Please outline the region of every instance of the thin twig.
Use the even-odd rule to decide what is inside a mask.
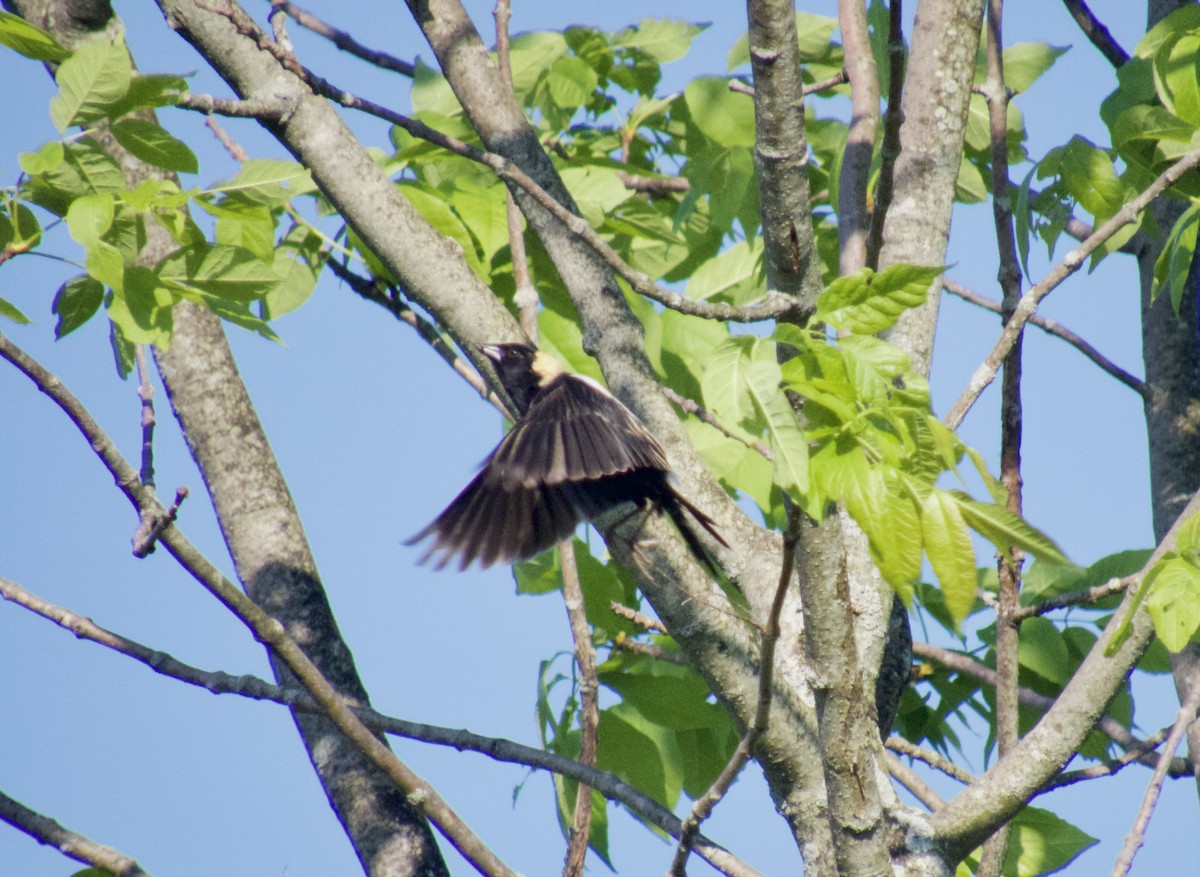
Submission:
[[[667,633],[665,626],[659,621],[615,601],[610,601],[610,608],[614,613],[641,626],[643,629],[665,634]]]
[[[693,400],[678,393],[666,386],[661,386],[660,390],[669,400],[686,412],[692,414],[705,423],[716,429],[728,438],[739,442],[758,453],[769,461],[773,460],[773,455],[770,449],[758,441],[746,439],[724,426],[716,417]]]
[[[1041,300],[1084,264],[1090,255],[1124,226],[1136,220],[1143,210],[1163,192],[1200,163],[1200,147],[1185,154],[1136,197],[1126,203],[1078,247],[1070,252],[1038,283],[1023,296],[992,350],[970,379],[967,386],[942,421],[952,429],[956,429],[985,388],[992,382],[1001,363],[1011,348],[1025,322],[1032,316]]]
[[[389,70],[411,78],[415,75],[415,65],[383,51],[372,49],[359,42],[348,33],[330,25],[310,12],[295,5],[287,0],[271,0],[272,8],[281,10],[289,17],[305,28],[327,39],[339,49],[382,69]]]
[[[646,643],[631,638],[621,632],[610,642],[610,646],[614,649],[641,655],[680,666],[691,666],[686,658],[680,653],[667,650],[663,646],[653,643]]]
[[[1137,745],[1125,751],[1118,757],[1087,768],[1064,772],[1043,787],[1042,791],[1045,792],[1087,780],[1114,775],[1133,763],[1138,763],[1149,753],[1153,752],[1167,737],[1172,726],[1168,726],[1151,735]],[[1182,776],[1186,774],[1175,772],[1172,776]]]
[[[366,278],[352,271],[343,264],[331,259],[326,263],[332,272],[361,297],[383,307],[397,319],[412,327],[418,334],[468,385],[506,417],[512,417],[503,402],[488,386],[482,377],[468,362],[458,355],[433,323],[422,317],[405,302],[394,289],[389,289],[382,280]]]
[[[803,86],[802,92],[806,96],[826,90],[848,82],[849,78],[844,69],[825,79]],[[740,79],[734,78],[729,81],[729,90],[754,97],[755,92],[754,87]]]
[[[0,820],[9,824],[41,843],[55,848],[69,858],[104,870],[117,877],[150,877],[135,861],[110,847],[99,844],[84,836],[64,827],[54,820],[29,808],[0,792]]]
[[[563,596],[569,620],[579,672],[579,686],[581,702],[581,739],[579,761],[589,767],[595,767],[598,741],[599,709],[598,702],[599,684],[596,667],[596,654],[591,638],[591,628],[587,618],[582,587],[580,582],[572,537],[559,542],[558,549],[562,572]],[[590,836],[592,813],[592,789],[583,783],[578,784],[563,873],[564,877],[580,877],[583,872]]]
[[[938,809],[946,803],[911,767],[889,752],[884,752],[884,760],[892,777],[907,789],[915,797],[931,811]]]
[[[784,537],[780,577],[768,615],[761,630],[760,665],[757,703],[753,720],[738,744],[728,763],[707,791],[693,803],[691,810],[685,819],[669,874],[673,877],[685,877],[687,860],[700,825],[710,814],[727,792],[753,754],[757,741],[768,725],[773,693],[774,658],[776,646],[781,632],[780,618],[785,597],[791,585],[795,566],[795,552],[800,536],[800,512],[793,507],[789,509],[789,525]]]
[[[1120,67],[1128,61],[1130,56],[1117,42],[1107,27],[1099,21],[1084,0],[1064,0],[1064,4],[1085,35],[1114,67]]]
[[[888,35],[889,81],[887,108],[884,115],[884,131],[881,147],[881,164],[876,191],[875,202],[867,244],[867,266],[877,271],[883,243],[883,234],[886,215],[894,195],[894,169],[901,152],[900,132],[904,119],[902,104],[906,56],[903,33],[902,0],[892,0],[889,4],[889,31]]]
[[[256,639],[269,648],[305,688],[340,732],[397,786],[409,800],[477,869],[486,874],[516,877],[515,872],[482,842],[433,787],[409,768],[355,716],[351,708],[281,625],[228,579],[174,527],[167,527],[158,538],[176,560],[251,631]],[[0,356],[15,366],[66,413],[106,467],[139,514],[149,506],[157,515],[166,513],[150,492],[141,485],[136,472],[74,395],[56,378],[7,338],[0,335]]]
[[[592,786],[607,798],[622,804],[645,821],[677,836],[681,828],[681,821],[653,799],[607,772],[587,768],[575,760],[535,747],[526,746],[506,739],[480,735],[466,730],[414,722],[389,716],[366,707],[355,707],[355,714],[373,731],[482,754],[497,761],[550,771]],[[81,639],[91,641],[138,661],[160,675],[219,694],[234,694],[256,700],[268,701],[311,714],[322,712],[305,690],[296,685],[280,686],[249,674],[239,675],[200,669],[101,627],[92,620],[44,600],[11,581],[0,576],[0,597],[48,620]],[[753,875],[754,871],[704,837],[696,851],[724,873]]]
[[[1134,823],[1125,840],[1111,872],[1111,877],[1124,877],[1128,872],[1135,855],[1144,842],[1145,832],[1161,791],[1173,754],[1188,728],[1196,719],[1200,701],[1200,687],[1195,687],[1178,712],[1176,720],[1161,752]]]
[[[216,120],[211,116],[204,122],[229,154],[232,159],[240,163],[244,163],[249,160],[249,155],[246,151],[234,138],[230,136]]]
[[[893,735],[884,742],[885,747],[893,751],[923,762],[946,775],[964,784],[969,784],[973,782],[975,777],[943,756],[929,749],[918,746],[899,736]]]
[[[1150,389],[1145,382],[1116,365],[1080,336],[1054,320],[1039,314],[1034,314],[1028,321],[1034,325],[1070,344],[1107,373],[1135,391],[1144,399],[1149,399]],[[948,277],[943,276],[942,281],[944,290],[966,301],[996,313],[1001,313],[1001,304],[979,294]]]
[[[1018,549],[1011,547],[999,553],[995,654],[997,678],[994,715],[997,750],[1002,760],[1016,747],[1019,739],[1019,663],[1018,659],[1020,623],[1013,618],[1020,605],[1021,574],[1025,555]],[[993,192],[1005,192],[1009,174],[1007,133],[1010,96],[1003,73],[1003,0],[988,0],[985,16],[987,76],[984,87],[988,109],[990,157]],[[1021,391],[1023,335],[1019,335],[1003,361],[1001,420],[1000,479],[1006,491],[1005,508],[1019,517],[1022,513],[1021,449],[1023,426]],[[1020,298],[1022,274],[1018,260],[1010,198],[992,197],[992,205],[999,265],[998,279],[1002,290],[1002,319],[1007,322]],[[999,877],[1004,865],[1011,825],[1007,823],[998,828],[983,844],[977,877]]]
[[[181,486],[177,488],[173,504],[165,513],[161,514],[153,510],[158,506],[146,505],[143,520],[133,538],[132,552],[135,557],[144,558],[154,551],[156,543],[165,529],[176,521],[181,504],[189,495],[189,487]]]
[[[252,118],[264,121],[277,121],[287,116],[287,107],[278,99],[261,98],[244,100],[218,97],[206,94],[189,92],[179,96],[175,105],[180,108],[211,115],[212,114],[235,118]]]
[[[660,194],[683,193],[689,192],[691,188],[688,178],[677,176],[648,176],[630,173],[623,171],[617,171],[617,177],[627,189],[646,194]]]
[[[1091,587],[1083,591],[1059,595],[1033,605],[1022,607],[1013,614],[1014,619],[1021,620],[1035,616],[1039,616],[1058,609],[1095,603],[1105,598],[1126,591],[1132,577],[1119,579],[1115,578],[1103,584]]]

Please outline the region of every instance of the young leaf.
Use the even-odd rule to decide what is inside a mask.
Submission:
[[[1052,812],[1041,808],[1026,806],[1013,819],[1002,873],[1028,877],[1050,874],[1061,870],[1071,863],[1079,854],[1096,844],[1097,840]]]
[[[1174,557],[1161,562],[1160,570],[1146,598],[1146,608],[1154,622],[1156,632],[1168,650],[1177,654],[1190,642],[1200,628],[1200,569],[1195,562],[1183,557]]]
[[[992,503],[979,502],[958,491],[950,491],[946,493],[957,502],[963,518],[969,525],[1000,549],[1017,548],[1049,563],[1065,565],[1071,563],[1051,539],[1005,507]]]
[[[1200,224],[1200,202],[1191,205],[1176,221],[1154,267],[1154,285],[1151,293],[1152,301],[1164,291],[1168,292],[1175,314],[1179,316],[1187,279],[1196,249],[1197,229]]]
[[[32,60],[58,63],[70,58],[71,52],[59,44],[51,34],[31,24],[16,14],[0,10],[0,43]]]
[[[110,194],[94,194],[83,196],[74,200],[67,212],[66,219],[71,236],[75,240],[86,247],[93,245],[112,227],[115,213],[115,206],[113,198]]]
[[[942,268],[901,265],[892,266],[879,273],[864,269],[833,281],[820,296],[814,318],[818,322],[825,322],[837,328],[860,334],[874,334],[890,327],[905,310],[924,304],[931,282],[943,272]]]
[[[112,124],[110,129],[119,143],[134,156],[152,165],[175,172],[198,173],[198,161],[190,148],[157,124],[142,119],[128,118]]]
[[[128,52],[123,41],[111,42],[101,37],[84,43],[59,68],[56,75],[60,93],[50,100],[51,119],[59,130],[63,131],[74,125],[84,125],[105,115],[110,105],[124,96],[130,84],[132,68]]]
[[[753,102],[748,96],[730,91],[727,79],[712,77],[702,77],[694,80],[684,89],[684,97],[693,121],[704,135],[721,146],[753,148],[754,144],[754,113]]]
[[[46,143],[35,152],[31,153],[20,153],[18,159],[21,169],[27,174],[31,176],[48,173],[57,169],[64,159],[64,147],[61,141],[54,140]]]
[[[924,548],[932,567],[939,580],[945,604],[955,622],[961,622],[970,612],[976,600],[976,579],[974,550],[966,523],[960,511],[960,504],[945,491],[933,489],[924,500],[921,517]]]
[[[162,260],[156,270],[163,281],[197,289],[209,295],[235,302],[244,303],[261,298],[277,286],[281,279],[275,272],[274,266],[263,261],[247,250],[233,246],[216,244],[208,247],[181,249]]]
[[[0,297],[0,316],[19,324],[30,324],[30,319],[18,308],[10,302]]]

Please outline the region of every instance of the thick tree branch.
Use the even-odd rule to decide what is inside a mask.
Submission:
[[[866,16],[866,4],[858,0],[838,0],[838,17],[845,55],[845,66],[851,86],[851,119],[843,154],[839,176],[837,213],[839,241],[839,272],[843,277],[867,266],[867,239],[871,223],[871,212],[868,206],[872,160],[880,119],[878,74],[871,48]]]

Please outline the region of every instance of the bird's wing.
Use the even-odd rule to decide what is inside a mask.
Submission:
[[[545,486],[530,488],[488,482],[488,470],[485,466],[436,519],[407,543],[414,544],[433,535],[433,542],[421,559],[422,564],[433,556],[436,568],[443,569],[457,554],[461,570],[478,559],[484,569],[498,563],[508,563],[533,556],[573,533],[580,520],[579,514],[561,490]]]
[[[668,471],[669,465],[661,446],[632,412],[599,384],[581,376],[563,375],[540,392],[524,415],[500,443],[485,464],[484,475],[496,484],[519,485],[530,488],[540,485],[557,485],[590,480],[646,468]]]

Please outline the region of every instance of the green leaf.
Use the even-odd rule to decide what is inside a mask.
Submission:
[[[859,334],[874,334],[890,327],[904,310],[924,304],[931,282],[943,272],[944,268],[924,267],[898,264],[877,273],[868,268],[834,280],[820,296],[814,320]]]
[[[88,274],[100,282],[118,292],[123,288],[125,273],[126,261],[121,252],[114,246],[102,240],[97,240],[87,245],[85,264]]]
[[[118,194],[126,193],[126,183],[122,170],[113,158],[106,153],[95,140],[85,137],[67,146],[64,153],[64,161],[54,169],[32,177],[29,183],[30,197],[33,202],[60,216],[65,215],[72,201],[79,196],[103,192]]]
[[[5,299],[0,298],[0,316],[19,324],[31,324],[30,319],[13,304]]]
[[[162,281],[200,290],[210,295],[236,302],[245,303],[262,297],[271,291],[280,281],[273,265],[263,261],[249,251],[239,247],[216,244],[209,247],[180,249],[161,261],[156,270]]]
[[[1004,85],[1018,94],[1028,90],[1030,86],[1048,70],[1060,56],[1069,50],[1069,46],[1059,47],[1039,42],[1019,42],[1005,47],[1003,52]]]
[[[737,242],[716,256],[702,263],[688,280],[684,293],[690,298],[698,300],[716,299],[739,305],[761,298],[765,292],[765,279],[763,265],[763,243],[760,237],[754,236]]]
[[[154,344],[166,350],[173,328],[173,316],[172,309],[175,299],[169,290],[161,283],[153,270],[139,266],[130,266],[126,269],[121,291],[114,288],[114,294],[108,308],[108,314],[113,323],[119,326],[123,337],[133,344]]]
[[[110,42],[102,37],[84,43],[59,68],[56,75],[60,93],[51,100],[50,111],[52,120],[59,130],[63,131],[74,125],[85,125],[104,116],[110,105],[126,95],[132,76],[132,68],[128,52],[123,41]]]
[[[1146,597],[1146,607],[1154,622],[1156,632],[1168,650],[1177,654],[1190,642],[1200,627],[1200,569],[1193,560],[1183,557],[1168,557],[1157,566],[1158,572]]]
[[[1151,295],[1153,301],[1164,291],[1168,292],[1176,317],[1180,316],[1180,311],[1187,280],[1196,250],[1197,229],[1200,224],[1200,203],[1193,203],[1176,221],[1156,262],[1154,270],[1154,283]]]
[[[685,56],[694,38],[708,27],[705,25],[699,25],[676,19],[662,19],[648,18],[641,21],[637,26],[625,28],[612,36],[612,48],[635,48],[644,52],[661,65]]]
[[[67,212],[66,219],[71,237],[85,247],[89,247],[99,241],[112,226],[115,213],[115,204],[111,194],[93,194],[83,196],[74,200]]]
[[[1059,686],[1065,685],[1073,675],[1074,667],[1063,635],[1051,620],[1041,617],[1033,617],[1022,622],[1019,646],[1019,662],[1022,667],[1037,674],[1046,680]]]
[[[321,269],[328,257],[321,249],[321,240],[318,235],[305,228],[298,226],[287,234],[276,249],[274,255],[274,272],[284,279],[262,299],[262,318],[273,320],[300,307],[313,293]]]
[[[682,789],[683,771],[679,752],[673,733],[646,718],[630,703],[621,703],[601,711],[598,733],[599,743],[596,767],[613,772],[668,808],[673,808]]]
[[[944,490],[934,489],[924,498],[921,515],[923,543],[931,565],[939,580],[946,607],[957,624],[966,618],[974,605],[976,597],[975,555],[969,532],[960,510],[960,504]]]
[[[171,74],[140,74],[135,71],[131,80],[129,88],[123,98],[110,105],[107,112],[109,117],[115,119],[140,109],[150,109],[177,104],[180,98],[188,89],[186,78]]]
[[[296,162],[276,159],[251,159],[243,163],[235,176],[212,187],[209,192],[230,194],[237,193],[243,198],[269,206],[282,206],[293,197],[314,191],[315,187],[309,172]]]
[[[0,10],[0,44],[5,46],[32,60],[60,63],[70,57],[71,52],[59,44],[51,34],[31,24],[16,14]]]
[[[963,518],[971,528],[980,533],[1002,551],[1011,548],[1017,548],[1049,563],[1064,565],[1071,563],[1051,539],[1005,507],[992,503],[977,502],[959,491],[948,491],[949,495],[958,503]]]
[[[557,106],[572,112],[587,102],[598,85],[598,77],[596,71],[583,59],[573,56],[568,56],[557,59],[546,74],[545,82],[551,98]]]
[[[1017,877],[1037,877],[1062,870],[1081,853],[1097,843],[1097,839],[1092,837],[1050,811],[1028,805],[1012,820],[1003,873]]]
[[[29,207],[22,203],[11,201],[8,203],[9,215],[0,212],[0,247],[11,247],[16,252],[26,251],[37,245],[41,238],[42,230],[35,214]]]
[[[747,95],[730,91],[727,79],[712,77],[700,77],[688,84],[684,91],[684,98],[693,121],[703,134],[717,144],[728,147],[743,147],[752,148],[755,144],[754,108],[752,99]]]
[[[58,168],[64,160],[64,149],[62,141],[49,141],[33,153],[20,153],[18,161],[23,171],[31,176],[48,173]]]
[[[179,173],[198,173],[198,161],[190,148],[157,124],[142,119],[128,118],[112,124],[110,130],[120,144],[134,156],[151,165]]]
[[[1180,526],[1176,534],[1176,551],[1182,554],[1200,551],[1200,510],[1191,514]]]
[[[110,320],[110,342],[114,356],[114,360],[119,377],[126,379],[132,371],[135,361],[135,346],[126,339],[122,334],[119,326]]]
[[[832,35],[837,25],[837,19],[805,12],[796,12],[796,24],[799,47],[802,60],[811,60],[824,57],[829,53]],[[744,33],[730,49],[727,56],[727,70],[731,70],[749,62],[748,38]]]
[[[56,338],[60,339],[84,324],[95,314],[103,302],[104,288],[102,283],[87,275],[79,275],[60,286],[53,300],[52,310],[58,317],[55,333]]]
[[[747,373],[754,365],[754,353],[758,339],[749,336],[736,336],[719,345],[712,351],[702,378],[702,389],[705,407],[720,419],[723,425],[731,430],[742,429],[754,420],[757,413],[753,401],[746,391]]]
[[[1180,32],[1165,41],[1156,53],[1153,62],[1154,79],[1157,92],[1164,106],[1174,115],[1195,127],[1200,127],[1200,34],[1193,32]]]

